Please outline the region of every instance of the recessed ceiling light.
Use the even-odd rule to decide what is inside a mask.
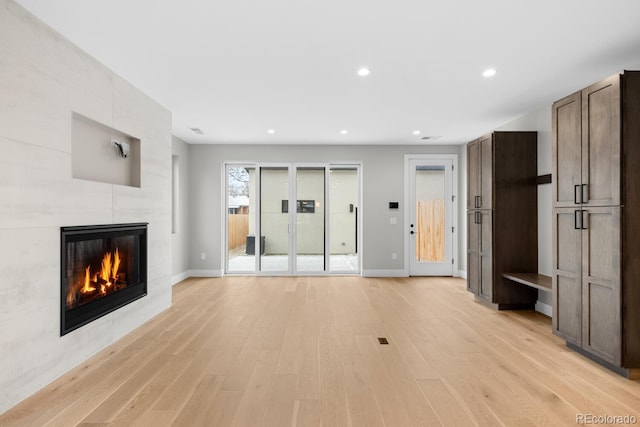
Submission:
[[[370,74],[370,70],[368,68],[364,67],[358,70],[357,74],[362,77],[368,76]]]
[[[496,73],[497,72],[496,69],[492,68],[489,68],[484,71],[482,75],[485,77],[493,77]]]
[[[415,130],[411,133],[413,133],[413,135],[419,135],[420,133],[420,131],[419,130]]]
[[[340,131],[340,134],[344,135],[348,134],[348,131],[345,129],[344,129]]]
[[[273,129],[270,129],[266,131],[268,132],[266,133],[273,134],[275,133],[275,130]]]

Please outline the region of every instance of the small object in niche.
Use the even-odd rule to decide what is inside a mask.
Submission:
[[[113,138],[111,140],[111,144],[114,148],[115,146],[116,151],[120,157],[125,158],[127,158],[128,155],[130,150],[130,146],[129,144],[125,142],[121,142]]]

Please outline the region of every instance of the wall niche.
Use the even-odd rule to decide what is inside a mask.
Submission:
[[[141,187],[140,168],[141,161],[140,150],[140,139],[131,136],[74,112],[72,116],[72,178],[81,179],[134,187]]]

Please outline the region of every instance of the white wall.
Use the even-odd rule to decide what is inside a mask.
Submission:
[[[537,158],[538,176],[552,173],[551,144],[551,103],[502,126],[497,130],[510,131],[538,131],[537,152]],[[552,184],[538,185],[538,273],[552,276]],[[551,292],[539,291],[539,301],[548,305],[552,305]]]
[[[0,4],[0,198],[0,377],[0,414],[9,408],[134,329],[170,305],[171,251],[170,219],[171,123],[170,113],[11,1],[3,0]],[[148,222],[148,295],[92,323],[60,337],[60,226],[121,223]],[[72,179],[72,111],[141,139],[141,188]]]
[[[224,161],[240,163],[244,161],[285,162],[332,162],[345,161],[362,163],[363,189],[363,269],[365,274],[369,271],[382,271],[400,275],[404,272],[404,239],[407,231],[404,222],[404,154],[459,154],[460,146],[289,146],[229,145],[190,145],[191,165],[189,179],[191,187],[190,219],[191,229],[190,233],[191,255],[189,261],[189,269],[219,274],[222,270],[221,255],[221,205],[224,201],[221,192],[221,169]],[[400,201],[400,209],[393,211],[388,210],[388,201]],[[462,253],[466,258],[466,244],[459,243],[459,260]],[[397,225],[390,225],[390,217],[397,217]],[[206,260],[200,259],[199,253],[206,253]],[[399,257],[394,261],[390,255],[395,252]],[[459,182],[465,181],[466,177],[459,176]]]
[[[189,144],[174,136],[172,140],[172,155],[177,157],[178,165],[178,195],[177,226],[171,236],[172,242],[172,273],[173,277],[172,282],[177,283],[185,278],[184,272],[188,270],[189,248],[188,240],[189,236],[189,223],[188,219],[189,211],[189,184],[188,180],[189,160]]]

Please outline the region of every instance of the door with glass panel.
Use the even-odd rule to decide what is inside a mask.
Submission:
[[[428,275],[449,276],[453,275],[453,200],[452,171],[453,161],[449,159],[409,159],[409,204],[409,273],[413,276],[424,276]]]
[[[256,164],[252,165],[226,165],[227,222],[226,273],[275,275],[294,274],[359,273],[358,238],[359,168],[354,166],[334,166],[319,164]]]

